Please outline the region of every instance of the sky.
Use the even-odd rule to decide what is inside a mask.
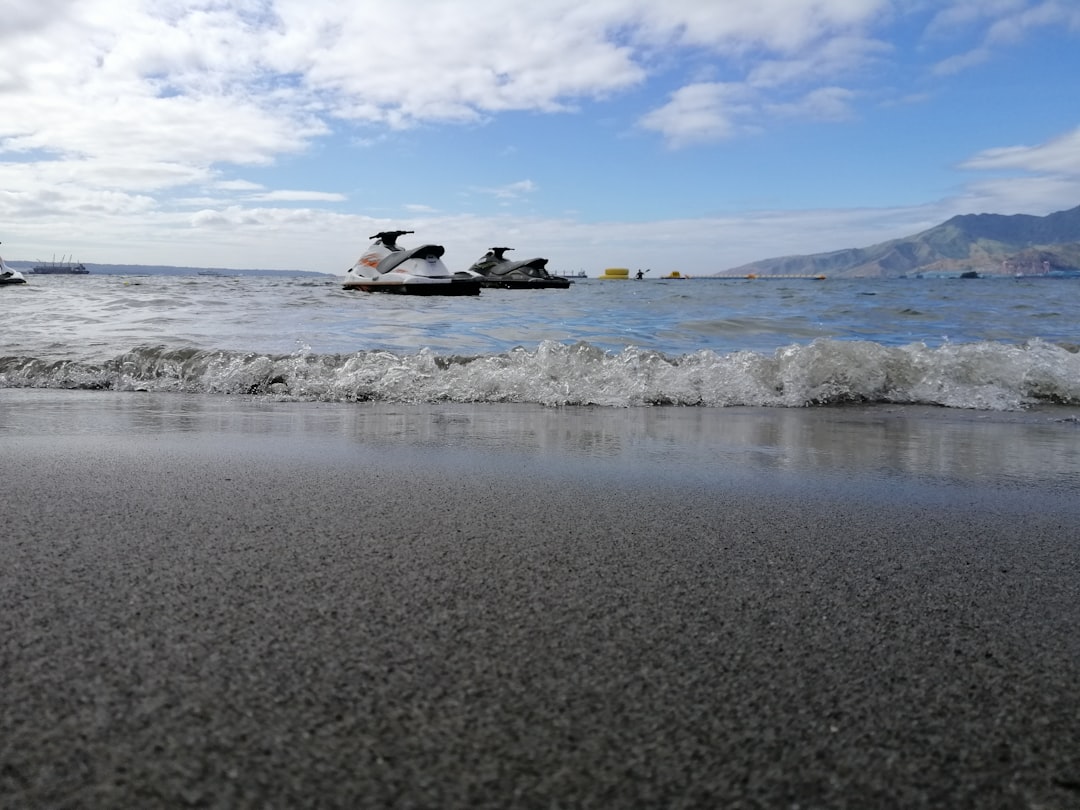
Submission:
[[[608,266],[708,274],[766,258],[860,247],[920,232],[960,213],[1046,214],[1080,205],[1080,2],[1073,0],[372,0],[0,0],[0,241],[5,259],[39,261],[68,256],[86,263],[278,269],[344,273],[378,230],[413,230],[401,245],[442,244],[450,270],[466,268],[491,246],[511,246],[513,258],[547,257],[549,271],[599,273]]]

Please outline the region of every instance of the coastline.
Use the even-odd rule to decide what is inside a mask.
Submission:
[[[718,806],[1067,808],[1079,801],[1080,557],[1080,429],[1075,408],[1006,415],[927,408],[769,409],[616,409],[509,406],[276,403],[243,398],[0,389],[0,444],[7,493],[0,501],[0,644],[4,690],[0,703],[0,795],[5,806],[459,807]]]

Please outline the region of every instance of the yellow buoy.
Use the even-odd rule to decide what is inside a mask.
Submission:
[[[629,279],[629,268],[606,268],[598,278],[605,279]]]

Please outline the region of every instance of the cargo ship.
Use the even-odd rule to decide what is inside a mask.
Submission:
[[[37,265],[32,268],[31,272],[35,274],[88,274],[89,272],[81,262],[77,263],[62,259],[60,262],[54,261]]]

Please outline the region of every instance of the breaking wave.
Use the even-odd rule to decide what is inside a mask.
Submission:
[[[612,353],[583,342],[570,345],[545,340],[539,346],[486,355],[440,354],[428,349],[409,354],[378,350],[341,354],[319,354],[304,350],[285,355],[140,346],[104,362],[42,360],[32,357],[0,357],[0,387],[92,389],[262,396],[294,401],[484,402],[621,407],[673,405],[715,407],[740,406],[795,407],[857,403],[929,404],[967,409],[1018,410],[1037,404],[1080,405],[1080,355],[1076,348],[1035,339],[1022,344],[979,342],[962,344],[887,346],[875,342],[822,339],[806,344],[785,346],[770,354],[748,351],[721,354],[708,349],[674,356],[633,347]]]

